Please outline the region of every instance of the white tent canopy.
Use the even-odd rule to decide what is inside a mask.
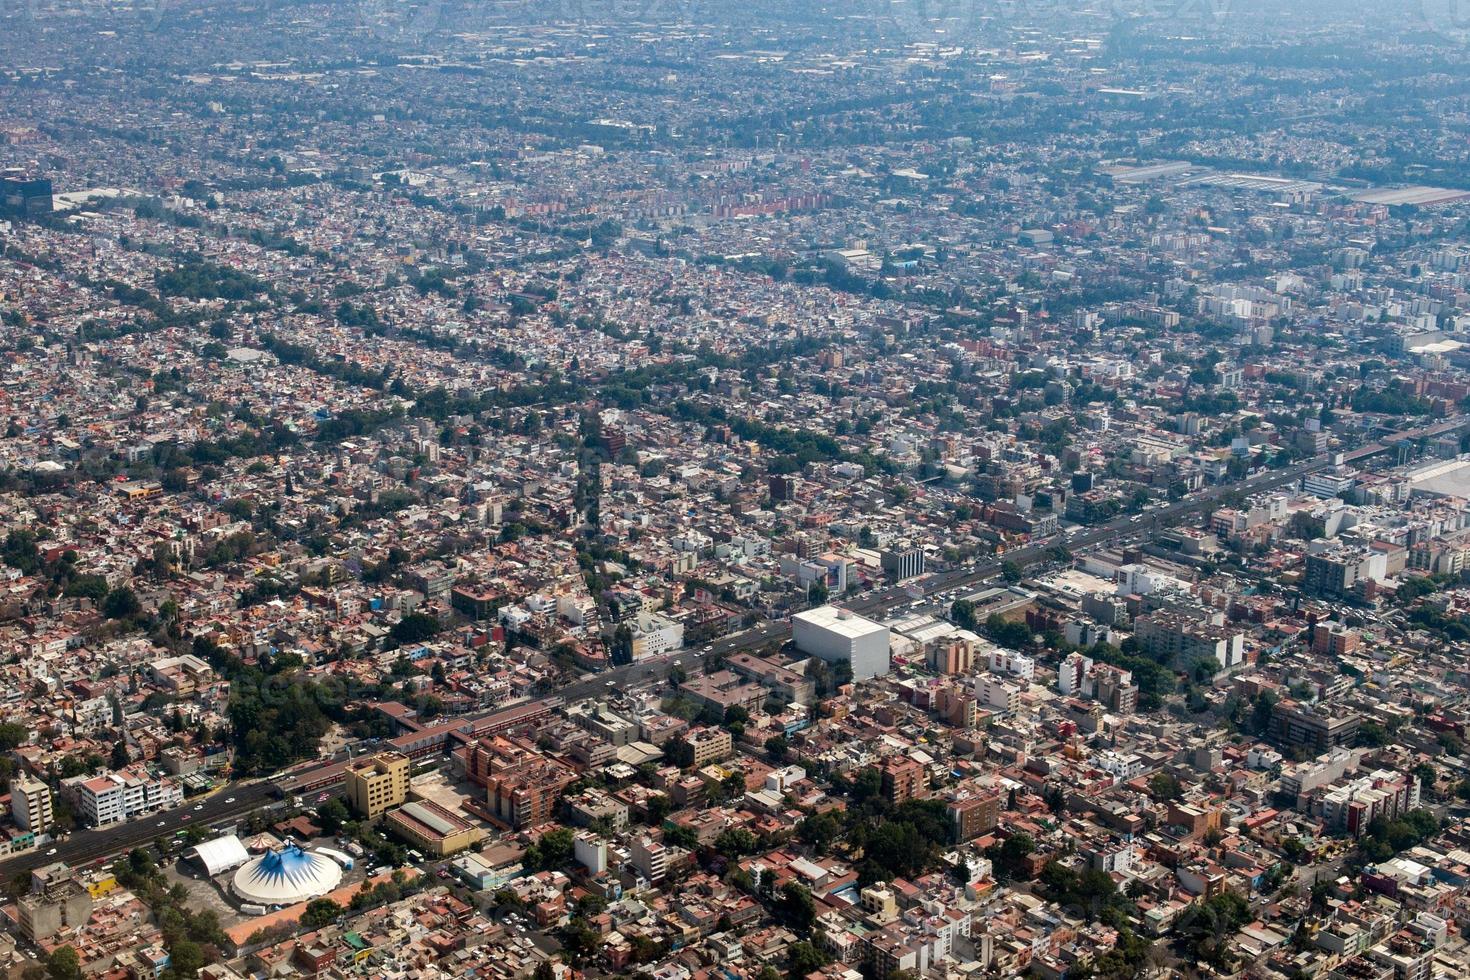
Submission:
[[[289,843],[283,847],[258,856],[241,867],[234,876],[232,886],[236,895],[244,901],[265,905],[286,906],[324,895],[337,887],[342,879],[342,869],[332,860],[319,854],[307,852],[295,844]]]
[[[249,860],[249,856],[242,843],[236,835],[226,835],[200,844],[186,852],[186,857],[200,862],[211,877],[244,864]]]

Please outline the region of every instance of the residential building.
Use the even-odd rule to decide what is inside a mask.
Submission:
[[[52,824],[53,818],[52,798],[50,788],[44,783],[27,775],[11,781],[10,788],[12,815],[17,826],[37,834],[46,832]]]

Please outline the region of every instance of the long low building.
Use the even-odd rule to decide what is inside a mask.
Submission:
[[[432,801],[424,800],[409,803],[386,814],[385,821],[389,830],[423,853],[441,857],[463,850],[479,842],[484,836],[482,831],[460,817]]]

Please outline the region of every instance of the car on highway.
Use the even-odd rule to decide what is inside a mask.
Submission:
[[[157,824],[158,827],[165,827],[166,825],[166,821],[164,820],[160,820]]]
[[[54,856],[58,854],[57,848],[52,847],[46,852],[46,856]]]
[[[204,808],[203,804],[198,804],[193,807],[194,812],[198,812],[203,810]]]
[[[236,802],[236,798],[230,797],[223,801],[227,804],[232,804]]]

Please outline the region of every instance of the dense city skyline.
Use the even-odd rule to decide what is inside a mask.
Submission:
[[[1252,0],[795,0],[376,0],[220,3],[0,2],[0,777],[0,968],[26,980],[324,977],[723,980],[927,980],[1247,977],[1280,980],[1452,980],[1470,973],[1470,141],[1470,14],[1453,0],[1284,4]]]

